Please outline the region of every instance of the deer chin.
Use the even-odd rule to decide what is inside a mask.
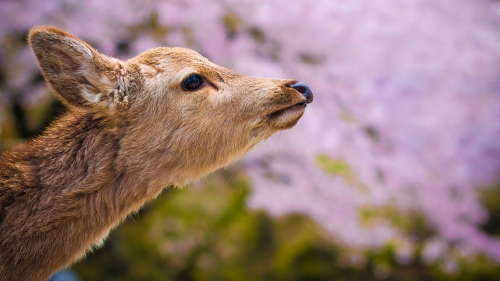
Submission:
[[[274,112],[268,115],[269,120],[272,128],[279,130],[283,130],[292,128],[298,121],[304,113],[308,103],[301,102]]]

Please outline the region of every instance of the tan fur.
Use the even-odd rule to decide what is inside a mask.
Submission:
[[[183,186],[191,180],[198,179],[242,156],[259,142],[279,130],[292,128],[303,114],[303,109],[282,110],[306,100],[301,94],[289,86],[297,81],[248,77],[214,64],[194,51],[181,48],[155,48],[125,62],[101,54],[81,40],[61,30],[51,27],[34,27],[29,34],[29,42],[34,51],[45,78],[57,96],[70,108],[70,112],[52,124],[42,136],[1,155],[0,160],[0,280],[45,280],[58,270],[68,266],[82,257],[89,248],[97,243],[124,218],[158,195],[164,187],[171,185]],[[196,91],[184,91],[181,86],[182,81],[193,72],[205,77],[206,85]]]

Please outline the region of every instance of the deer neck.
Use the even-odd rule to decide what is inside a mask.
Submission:
[[[157,196],[163,187],[159,186],[152,187],[147,184],[149,180],[119,167],[116,161],[120,152],[120,131],[110,125],[105,118],[89,112],[76,112],[63,117],[50,127],[44,135],[5,154],[0,159],[0,248],[0,275],[27,278],[21,280],[36,280],[49,278],[48,274],[79,259],[91,245],[98,243],[108,232],[131,212],[138,210],[145,202]],[[34,276],[24,276],[22,272],[10,272],[8,268],[3,268],[1,264],[22,264],[18,268],[27,268],[36,264],[41,270],[29,273]]]

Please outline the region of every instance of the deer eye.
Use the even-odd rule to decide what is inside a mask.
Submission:
[[[182,86],[183,90],[188,91],[194,91],[200,88],[203,84],[203,78],[199,75],[195,74],[191,74],[193,75],[189,75],[182,83]]]

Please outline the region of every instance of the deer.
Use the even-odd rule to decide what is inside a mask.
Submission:
[[[291,79],[272,79],[246,76],[213,63],[195,51],[179,47],[160,47],[148,50],[125,61],[102,54],[78,37],[52,26],[36,26],[29,31],[28,39],[44,78],[54,94],[68,109],[67,113],[55,120],[41,135],[0,154],[0,280],[46,280],[57,271],[68,267],[83,257],[94,245],[99,245],[112,229],[155,197],[167,186],[184,186],[190,182],[198,180],[240,158],[259,143],[279,131],[293,128],[304,113],[306,106],[313,101],[313,93],[307,84]]]

